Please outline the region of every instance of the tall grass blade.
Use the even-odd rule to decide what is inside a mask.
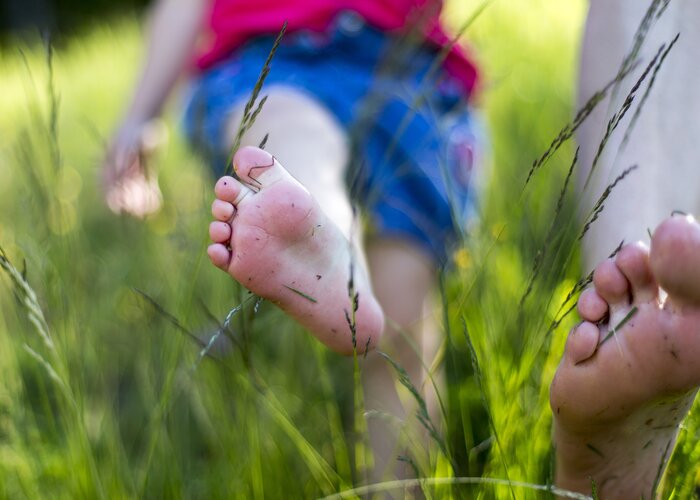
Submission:
[[[484,409],[486,411],[496,444],[499,451],[499,456],[501,460],[508,485],[510,489],[511,497],[515,500],[515,494],[510,480],[506,458],[502,448],[495,422],[493,418],[490,404],[486,393],[486,389],[483,385],[483,377],[476,350],[469,334],[466,322],[463,317],[462,322],[463,331],[470,354],[473,370]]]
[[[55,346],[47,323],[35,292],[28,282],[23,278],[23,274],[17,270],[9,260],[3,248],[0,246],[0,266],[10,278],[15,293],[24,308],[28,318],[43,342],[46,348],[51,351],[55,351]]]
[[[581,240],[598,218],[604,209],[605,205],[605,202],[617,185],[631,173],[639,167],[635,165],[626,169],[610,184],[606,188],[596,203],[591,211],[591,213],[587,219],[581,232],[578,239]]]
[[[578,500],[592,500],[593,497],[559,488],[554,486],[537,484],[493,478],[475,477],[427,477],[424,478],[397,480],[359,487],[337,493],[324,497],[319,500],[332,500],[361,497],[367,495],[420,486],[455,485],[481,485],[504,486],[548,493],[553,496]]]
[[[317,482],[319,487],[325,494],[329,494],[334,489],[334,485],[338,484],[342,486],[343,482],[334,470],[327,462],[313,447],[304,437],[292,421],[282,404],[268,388],[261,392],[262,402],[269,414],[277,424],[287,435],[304,459],[304,461]],[[242,385],[247,388],[245,381]]]
[[[70,403],[75,406],[75,401],[71,393],[69,388],[50,363],[42,356],[34,350],[28,344],[23,344],[23,349],[36,361],[42,366],[52,381],[56,383],[59,388],[67,398]]]
[[[240,304],[229,311],[223,323],[222,327],[217,330],[210,338],[207,344],[200,352],[192,367],[193,372],[199,365],[204,358],[209,355],[211,350],[222,334],[229,329],[232,320],[247,304],[257,299],[256,295],[251,294]]]
[[[157,301],[141,290],[137,288],[132,288],[132,290],[153,307],[156,312],[201,349],[200,352],[204,351],[206,357],[226,368],[228,368],[223,361],[210,353],[207,349],[209,344],[194,334],[181,323],[175,316],[170,313],[161,305]],[[226,331],[226,328],[222,324],[217,331]]]
[[[266,96],[259,102],[254,111],[253,109],[267,77],[271,69],[271,63],[278,49],[282,39],[287,29],[287,22],[285,21],[274,42],[250,96],[245,105],[242,118],[231,149],[226,168],[227,172],[234,173],[232,162],[233,156],[240,147],[243,137],[253,124],[258,115],[262,110],[267,98]],[[267,136],[265,137],[262,146],[266,143]]]
[[[648,64],[642,74],[637,80],[628,93],[618,111],[612,115],[607,124],[605,132],[601,140],[584,184],[584,189],[587,188],[608,143],[610,138],[628,112],[632,105],[642,84],[656,65],[657,61],[663,52],[665,45],[662,45],[658,50],[655,56]]]
[[[572,121],[563,127],[547,149],[539,158],[535,159],[527,175],[525,182],[523,186],[523,190],[526,188],[536,171],[542,167],[566,142],[572,138],[578,129],[608,94],[611,88],[625,78],[635,67],[630,67],[628,70],[619,74],[591,97],[578,111]]]
[[[633,38],[633,43],[628,53],[626,54],[620,67],[619,73],[625,73],[633,66],[639,55],[643,45],[655,21],[659,19],[666,9],[671,0],[652,0],[649,5],[637,29]]]
[[[646,89],[629,123],[619,149],[624,151],[629,141],[632,133],[639,119],[656,81],[659,71],[663,65],[668,55],[673,48],[680,37],[680,33],[678,33],[672,40],[664,50],[654,68],[650,79]]]
[[[377,353],[387,360],[394,369],[398,375],[400,384],[404,386],[411,394],[418,405],[416,412],[417,418],[421,424],[428,432],[430,436],[439,447],[445,457],[450,460],[453,471],[456,470],[456,464],[452,463],[450,455],[445,441],[430,417],[425,400],[418,389],[413,384],[405,369],[401,366],[386,353],[379,351]]]
[[[564,310],[572,299],[576,297],[593,282],[593,277],[594,271],[591,271],[588,275],[576,282],[560,305],[555,315],[555,319],[546,332],[549,334],[556,330],[567,316],[576,309],[576,302],[570,305],[568,309],[565,312]],[[613,259],[624,245],[624,241],[621,241],[614,251],[607,257]]]
[[[533,262],[529,280],[526,289],[521,298],[519,304],[519,314],[522,314],[525,301],[532,291],[534,285],[541,269],[549,248],[555,237],[556,232],[559,227],[557,223],[562,209],[564,205],[564,199],[569,187],[571,178],[578,161],[580,148],[577,148],[572,162],[559,195],[553,217],[542,247],[537,253]]]
[[[48,71],[47,89],[47,93],[49,97],[49,112],[48,127],[49,143],[52,167],[56,170],[60,170],[62,166],[62,160],[59,142],[59,136],[58,123],[60,100],[59,96],[56,90],[54,70],[54,50],[48,35],[45,40],[46,63]]]

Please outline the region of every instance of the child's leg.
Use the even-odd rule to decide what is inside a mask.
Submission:
[[[272,86],[267,92],[268,100],[249,132],[243,137],[243,145],[258,146],[267,133],[268,137],[265,149],[274,154],[287,171],[305,187],[317,201],[325,213],[338,227],[347,239],[351,240],[352,210],[345,188],[344,171],[348,158],[349,150],[344,130],[331,114],[311,97],[285,86]],[[229,117],[226,134],[232,141],[237,131],[243,111],[239,108]],[[360,235],[352,234],[353,239]]]
[[[287,88],[272,87],[268,102],[245,139],[245,144],[256,145],[269,132],[267,148],[302,185],[306,187],[318,204],[319,211],[337,227],[343,239],[334,238],[316,251],[329,256],[336,256],[346,250],[351,237],[355,245],[356,273],[361,277],[366,275],[366,262],[357,233],[352,234],[352,211],[344,181],[348,150],[345,134],[328,111],[309,97]],[[377,299],[388,320],[386,349],[391,352],[395,360],[406,369],[417,387],[421,384],[421,360],[396,330],[401,329],[420,346],[422,328],[432,321],[423,317],[426,298],[434,284],[435,268],[434,261],[415,245],[406,241],[379,239],[370,244],[368,254],[372,288],[360,282],[360,313]],[[393,375],[384,359],[371,353],[363,366],[364,386],[368,410],[383,411],[402,419],[405,413],[397,394]],[[388,464],[396,459],[396,426],[384,428],[377,418],[371,418],[369,424],[378,477]],[[216,217],[225,222],[214,223],[212,239],[225,244],[232,236],[235,253],[237,228],[245,221],[234,219],[232,232],[228,227],[231,209],[225,195],[226,188],[219,181],[214,209]],[[331,347],[339,348],[323,331],[313,331],[318,327],[305,316],[312,303],[284,289],[287,300],[281,307]],[[245,286],[264,295],[258,284],[249,284],[243,270],[231,271],[231,258],[223,245],[215,245],[210,254],[215,264],[228,268],[232,275]],[[264,212],[268,220],[275,221],[275,211],[284,207],[267,204],[259,207],[255,204],[244,207],[251,216]],[[325,276],[306,285],[317,292],[316,300],[329,294],[329,281]],[[287,258],[285,266],[307,272],[309,255],[299,252],[294,255],[300,262],[296,263]],[[316,315],[333,315],[337,320],[339,308],[344,323],[344,305],[333,308],[313,307]],[[347,296],[347,276],[331,284],[342,295]],[[241,116],[234,113],[230,121],[230,138],[234,135]],[[358,330],[358,351],[364,351],[368,336]],[[349,261],[341,259],[335,262],[339,273],[347,273]],[[245,150],[235,158],[241,163],[250,160],[250,150]],[[340,335],[348,336],[348,327],[343,323]],[[265,253],[264,258],[274,260],[278,256]],[[372,308],[367,316],[374,318],[378,313]],[[372,338],[372,346],[376,344],[378,338]],[[414,418],[411,410],[406,418]],[[347,340],[342,346],[349,347]]]
[[[257,149],[242,148],[233,160],[242,183],[226,176],[217,182],[213,212],[218,221],[213,223],[210,232],[214,244],[208,250],[214,264],[226,270],[245,287],[278,305],[332,349],[348,354],[352,352],[351,334],[345,313],[352,314],[352,304],[347,294],[351,263],[354,259],[354,286],[359,295],[359,308],[357,312],[357,346],[359,353],[377,344],[383,328],[383,316],[372,291],[361,252],[350,246],[352,213],[343,182],[343,169],[347,153],[344,134],[330,114],[313,100],[295,91],[272,87],[268,102],[245,139],[245,144],[257,144],[269,133],[268,147],[285,166],[292,175],[268,154]],[[230,121],[230,137],[234,136],[240,116],[234,113]],[[305,183],[304,187],[294,177]]]
[[[430,367],[436,349],[421,349],[436,338],[437,330],[432,312],[430,296],[435,287],[436,272],[434,262],[421,250],[414,245],[405,241],[384,239],[370,242],[368,249],[368,260],[376,296],[382,306],[387,319],[384,338],[380,348],[390,354],[407,372],[414,385],[419,388],[423,385],[425,373],[421,359]],[[383,357],[374,352],[368,355],[363,365],[363,375],[366,409],[371,412],[379,412],[408,421],[415,421],[415,401],[411,399],[402,404],[395,387],[393,370]],[[407,450],[399,448],[399,433],[403,427],[391,419],[383,418],[381,414],[376,414],[368,419],[368,427],[375,461],[370,480],[376,482],[389,478],[410,476],[407,465],[397,460],[397,455],[405,455]],[[432,384],[426,383],[424,396],[432,403]],[[407,429],[416,429],[411,424]]]

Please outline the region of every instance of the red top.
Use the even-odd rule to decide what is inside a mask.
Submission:
[[[208,49],[197,61],[199,69],[205,69],[225,58],[235,49],[254,36],[273,35],[279,32],[284,22],[288,22],[288,32],[307,30],[318,32],[325,31],[338,13],[345,10],[356,11],[371,25],[383,31],[391,32],[405,28],[411,18],[425,23],[425,38],[439,48],[449,45],[451,39],[444,31],[439,20],[442,0],[214,0],[209,23],[213,42]],[[444,64],[446,70],[463,84],[466,91],[471,94],[476,85],[478,73],[463,47],[456,44],[450,49]]]

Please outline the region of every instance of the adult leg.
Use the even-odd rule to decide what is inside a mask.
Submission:
[[[602,262],[595,270],[594,288],[581,295],[578,308],[584,322],[572,331],[551,391],[557,455],[557,485],[590,493],[590,477],[594,478],[602,497],[637,498],[650,495],[657,472],[668,458],[681,421],[692,402],[700,379],[695,363],[700,316],[696,257],[700,248],[700,227],[691,219],[677,217],[663,223],[651,238],[651,257],[643,244],[628,244],[615,259]],[[693,27],[700,18],[700,3],[680,0],[671,2],[649,34],[640,54],[641,66],[621,84],[619,91],[603,103],[581,130],[582,168],[580,181],[585,207],[590,210],[603,189],[632,164],[640,167],[614,189],[601,216],[588,233],[583,246],[586,270],[609,254],[623,240],[646,239],[647,231],[673,210],[697,211],[700,182],[696,141],[700,126],[695,118],[700,110],[700,71],[695,64],[700,35]],[[631,0],[591,0],[581,64],[580,95],[582,103],[614,76],[648,5]],[[587,188],[583,189],[610,115],[618,110],[631,87],[662,42],[668,45],[678,32],[682,34],[662,67],[627,146],[620,152],[623,135],[636,108],[632,108],[603,153]],[[664,302],[659,285],[670,295]]]
[[[629,242],[647,238],[648,231],[657,225],[675,209],[691,213],[699,210],[700,176],[700,149],[696,146],[700,133],[700,67],[697,63],[700,52],[700,32],[696,29],[700,18],[700,3],[693,0],[672,0],[658,20],[656,14],[638,57],[639,65],[621,84],[616,94],[602,102],[581,129],[578,137],[581,147],[581,165],[579,183],[587,213],[610,183],[627,168],[634,165],[639,167],[617,186],[605,203],[605,209],[584,240],[583,253],[585,269],[589,269],[609,255],[622,239]],[[626,53],[631,49],[636,31],[650,3],[633,0],[591,0],[582,50],[579,83],[579,101],[581,105],[614,77]],[[619,152],[624,133],[642,98],[648,79],[636,97],[635,103],[611,138],[585,190],[584,185],[611,115],[619,110],[629,91],[663,43],[668,45],[678,33],[680,37],[663,64],[626,147]],[[663,2],[657,2],[661,11]]]

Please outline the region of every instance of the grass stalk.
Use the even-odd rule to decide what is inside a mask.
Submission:
[[[426,478],[396,480],[359,487],[333,494],[322,498],[321,500],[330,500],[361,497],[394,490],[421,487],[444,485],[473,485],[506,486],[513,488],[518,488],[547,493],[553,496],[578,500],[591,500],[593,497],[548,485],[542,485],[524,482],[493,478],[477,477],[424,477]]]

